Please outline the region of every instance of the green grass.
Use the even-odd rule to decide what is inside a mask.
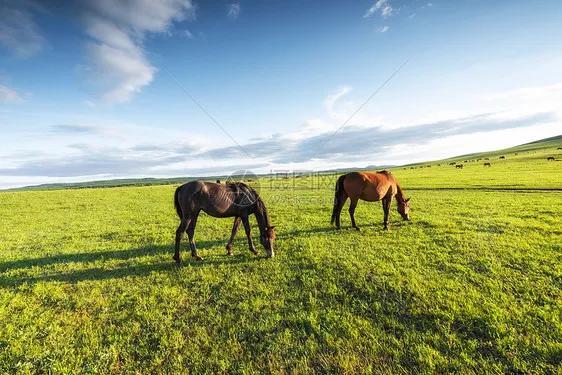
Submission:
[[[510,156],[486,169],[474,162],[461,171],[447,166],[393,170],[412,199],[412,222],[402,222],[393,210],[391,231],[383,232],[381,204],[360,202],[355,215],[362,232],[345,229],[338,232],[329,227],[334,177],[259,181],[260,191],[278,228],[277,258],[254,257],[248,250],[243,234],[239,233],[232,258],[223,249],[233,221],[201,217],[195,234],[204,263],[191,262],[184,242],[184,266],[177,268],[171,260],[174,231],[178,222],[172,203],[174,186],[160,186],[0,193],[0,373],[179,373],[330,373],[479,372],[561,373],[562,352],[562,191],[562,162],[547,162],[545,155],[558,151],[550,143],[547,148]],[[343,211],[343,226],[349,227],[347,211]]]

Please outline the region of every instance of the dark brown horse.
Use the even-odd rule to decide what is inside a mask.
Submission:
[[[403,191],[394,177],[390,172],[386,171],[376,172],[353,172],[340,176],[336,182],[334,203],[331,221],[333,225],[335,221],[336,228],[340,229],[340,217],[341,211],[348,197],[351,201],[349,209],[349,212],[353,228],[359,230],[355,222],[354,213],[359,199],[371,202],[382,200],[382,204],[384,213],[384,229],[388,230],[388,222],[392,199],[396,197],[398,211],[405,220],[410,220],[409,215],[409,204],[410,198],[406,198]]]
[[[176,231],[175,252],[173,259],[179,264],[181,260],[180,255],[180,243],[184,232],[187,231],[192,256],[197,260],[202,260],[197,251],[194,240],[194,233],[199,213],[203,211],[212,216],[218,218],[235,217],[231,235],[226,247],[228,255],[232,255],[232,244],[240,223],[243,223],[247,237],[250,251],[257,254],[251,235],[249,216],[255,214],[260,232],[260,241],[266,250],[268,256],[273,258],[274,254],[275,227],[271,226],[266,207],[256,191],[244,183],[219,184],[210,182],[196,181],[191,181],[177,188],[175,192],[174,202],[177,213],[181,221]]]

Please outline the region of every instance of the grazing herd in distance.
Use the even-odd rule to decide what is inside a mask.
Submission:
[[[456,162],[455,161],[448,163],[449,166],[453,166],[457,169],[464,169],[464,163],[478,162],[483,160],[483,167],[492,167],[492,163],[490,162],[490,158],[486,157],[487,158],[469,159],[465,160],[461,163],[460,161]],[[421,165],[417,166],[404,167],[403,169],[430,168],[432,165]],[[548,156],[546,160],[549,161],[562,161],[562,159],[558,159],[553,156]],[[500,160],[506,160],[506,155],[502,155],[497,158]],[[562,150],[562,147],[558,147],[557,150]],[[512,155],[517,156],[518,154],[517,152]],[[441,166],[441,164],[437,164],[434,166]]]

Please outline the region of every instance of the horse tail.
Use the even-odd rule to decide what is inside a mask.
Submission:
[[[340,206],[341,202],[341,198],[344,187],[344,183],[345,177],[347,175],[341,175],[337,180],[335,187],[335,193],[333,209],[331,219],[331,224],[334,224],[338,211],[338,207]]]
[[[174,199],[174,204],[177,214],[178,215],[181,220],[183,216],[182,211],[179,200],[179,192],[181,188],[181,186],[175,190]]]

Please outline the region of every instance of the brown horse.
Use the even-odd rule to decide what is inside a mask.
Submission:
[[[203,211],[212,216],[218,218],[235,217],[231,235],[226,247],[228,255],[232,255],[232,244],[240,223],[244,225],[250,251],[257,254],[251,235],[249,220],[251,213],[256,216],[260,233],[260,241],[266,250],[268,256],[273,258],[274,254],[273,246],[275,238],[275,227],[270,225],[270,221],[266,207],[256,191],[244,183],[236,183],[222,184],[199,181],[191,181],[177,188],[175,192],[174,203],[177,213],[181,221],[176,231],[175,252],[173,259],[179,264],[181,260],[180,255],[180,243],[184,232],[187,231],[192,257],[198,260],[202,260],[197,251],[194,240],[194,233],[199,213]]]
[[[384,229],[388,230],[388,222],[390,209],[393,197],[396,197],[398,204],[398,211],[405,220],[410,220],[409,215],[409,204],[410,198],[406,198],[403,191],[394,177],[390,172],[386,171],[376,172],[353,172],[340,176],[336,182],[334,203],[331,221],[333,225],[335,221],[336,228],[340,229],[340,217],[341,211],[348,197],[351,201],[349,211],[352,227],[359,230],[355,222],[354,213],[359,199],[371,202],[382,200],[382,204],[384,213]]]

